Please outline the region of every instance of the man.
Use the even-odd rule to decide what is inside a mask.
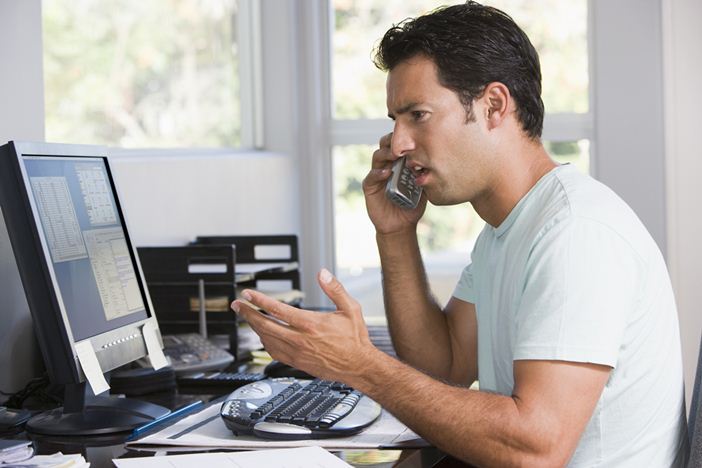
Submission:
[[[326,269],[319,273],[320,286],[340,310],[322,315],[285,306],[251,290],[242,295],[288,325],[270,319],[237,300],[232,306],[252,325],[273,357],[325,379],[341,380],[369,395],[415,431],[453,456],[480,466],[683,466],[686,455],[686,430],[678,322],[671,286],[661,253],[634,213],[610,190],[570,166],[557,166],[540,143],[543,115],[538,55],[526,36],[507,15],[497,10],[471,2],[439,10],[391,28],[377,50],[376,63],[387,71],[387,108],[395,124],[393,133],[382,138],[363,186],[368,212],[376,228],[389,326],[401,363],[371,345],[358,305]],[[442,311],[429,293],[415,231],[428,201],[437,206],[470,202],[486,224],[450,301]],[[417,209],[403,210],[386,199],[384,189],[393,160],[405,157],[424,193]],[[467,389],[478,378],[481,391]]]

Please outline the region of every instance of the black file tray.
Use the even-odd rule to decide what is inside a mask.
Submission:
[[[169,247],[139,247],[137,250],[161,331],[166,334],[177,334],[199,332],[200,294],[200,281],[204,287],[206,325],[207,335],[225,334],[229,336],[231,354],[235,354],[237,347],[237,319],[235,313],[230,310],[230,304],[236,298],[235,275],[235,267],[236,251],[234,245],[190,245]]]
[[[236,247],[238,268],[236,283],[238,289],[253,288],[251,289],[268,290],[262,285],[280,283],[279,288],[300,291],[301,289],[299,266],[298,240],[296,235],[264,235],[238,236],[198,236],[191,245],[206,245],[215,246],[232,245]],[[252,267],[252,272],[248,274],[244,267]],[[269,254],[271,248],[274,249],[273,255]],[[292,301],[297,304],[301,301]]]

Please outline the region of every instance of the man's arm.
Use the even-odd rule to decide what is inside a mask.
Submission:
[[[455,383],[469,385],[477,379],[477,326],[474,305],[452,297],[443,312],[434,300],[429,289],[415,233],[398,233],[391,235],[377,235],[381,261],[386,315],[395,350],[401,359],[433,376],[449,380]]]
[[[293,308],[253,291],[243,291],[242,296],[266,310],[273,318],[267,317],[237,300],[232,305],[249,323],[259,335],[265,347],[273,357],[324,379],[342,381],[366,393],[415,431],[444,451],[464,460],[478,465],[501,466],[521,465],[534,466],[561,466],[569,460],[606,384],[611,369],[607,366],[559,361],[515,361],[514,366],[514,390],[512,395],[506,396],[475,391],[441,382],[381,352],[370,343],[359,305],[327,271],[320,274],[320,285],[340,310],[323,314]]]
[[[389,201],[385,194],[385,188],[392,163],[400,155],[394,155],[391,148],[392,133],[382,137],[372,159],[372,168],[364,180],[363,187],[368,214],[376,229],[376,235],[381,261],[385,307],[389,328],[395,349],[402,359],[434,376],[460,383],[472,383],[477,377],[477,354],[475,350],[475,311],[463,303],[450,302],[443,313],[431,294],[421,257],[416,234],[416,226],[426,207],[426,198],[422,198],[417,208],[408,210],[399,207]]]
[[[572,456],[608,379],[610,370],[608,366],[560,361],[514,361],[515,388],[510,397],[448,385],[437,381],[379,352],[374,358],[366,363],[365,372],[349,384],[367,394],[420,435],[442,450],[457,458],[479,466],[564,466]]]

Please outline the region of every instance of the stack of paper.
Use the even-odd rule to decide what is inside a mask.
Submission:
[[[28,459],[34,453],[31,445],[31,441],[24,440],[4,439],[0,439],[0,465],[9,464]]]
[[[306,447],[291,449],[265,450],[249,452],[231,453],[211,453],[163,456],[140,458],[114,459],[113,463],[119,468],[129,468],[133,467],[146,468],[189,468],[195,466],[202,466],[222,468],[255,468],[266,466],[285,468],[306,468],[310,467],[329,468],[350,468],[351,466],[337,457],[319,447]]]
[[[53,467],[68,468],[87,468],[91,465],[85,460],[81,454],[68,454],[64,455],[60,451],[52,455],[36,455],[23,461],[15,462],[11,465],[15,467],[28,466],[36,468],[49,468]]]
[[[270,273],[283,273],[296,270],[299,266],[297,262],[260,263],[237,263],[235,275],[237,283],[241,283],[251,281],[257,278],[258,275]]]
[[[175,445],[191,450],[224,448],[233,449],[252,449],[287,448],[305,446],[319,446],[329,450],[391,448],[416,448],[429,446],[426,442],[390,414],[384,410],[377,421],[360,433],[352,436],[312,440],[266,440],[251,436],[235,436],[225,425],[220,416],[220,403],[213,403],[204,409],[144,438],[127,443],[131,445],[169,446],[171,451]]]

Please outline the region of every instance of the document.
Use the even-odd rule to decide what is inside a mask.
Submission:
[[[310,467],[327,468],[348,468],[352,466],[320,447],[304,447],[304,448],[265,450],[249,452],[229,453],[212,453],[160,456],[153,457],[118,459],[112,459],[117,468],[189,468],[195,466],[205,466],[209,468],[258,468],[264,466],[273,466],[283,468],[306,468]]]
[[[109,321],[143,309],[144,305],[132,263],[128,245],[123,231],[119,226],[99,229],[88,230],[83,233],[89,255],[91,265],[105,313],[105,318]]]
[[[32,456],[33,452],[32,442],[30,441],[7,439],[0,439],[0,465],[13,463],[25,460]]]
[[[33,193],[37,205],[46,237],[54,263],[62,262],[80,259],[87,257],[87,251],[82,237],[80,225],[76,214],[66,179],[65,177],[32,177],[31,182]]]
[[[390,414],[384,410],[378,420],[359,434],[346,437],[306,440],[277,440],[263,439],[252,436],[236,436],[226,427],[219,414],[221,403],[214,403],[197,413],[178,421],[174,424],[158,432],[139,440],[129,442],[128,445],[151,446],[175,446],[186,447],[190,450],[219,448],[240,449],[287,448],[293,447],[314,446],[337,450],[346,449],[401,448],[415,448],[426,447],[430,445]]]
[[[75,344],[75,350],[83,371],[95,396],[110,389],[109,385],[105,379],[104,374],[97,359],[95,352],[89,339],[88,339]]]
[[[148,357],[152,366],[156,371],[168,365],[168,362],[160,345],[156,333],[156,329],[154,323],[151,321],[147,321],[142,328],[142,333],[146,344]]]
[[[85,461],[84,457],[80,454],[63,454],[60,452],[50,455],[36,455],[26,460],[12,463],[10,466],[17,467],[46,468],[89,468],[90,464]]]

